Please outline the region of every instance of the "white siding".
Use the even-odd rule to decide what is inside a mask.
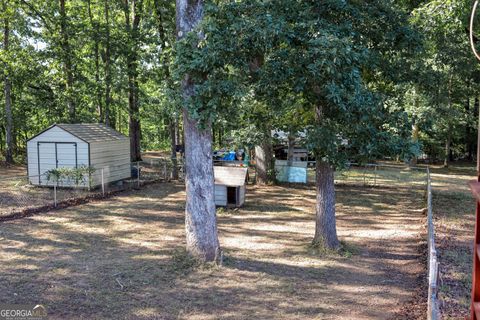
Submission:
[[[27,152],[29,181],[36,185],[41,184],[45,186],[46,182],[45,172],[56,167],[55,150],[55,142],[73,143],[71,144],[57,144],[57,152],[59,163],[59,167],[75,167],[75,149],[72,144],[77,143],[77,162],[78,166],[88,166],[88,144],[82,140],[77,138],[59,127],[53,127],[27,142]],[[39,172],[42,178],[39,182]],[[40,155],[37,153],[40,149]]]
[[[215,202],[216,206],[227,206],[227,187],[223,185],[215,185]]]
[[[90,145],[90,160],[91,166],[95,168],[96,170],[92,177],[92,186],[97,186],[101,184],[101,170],[104,169],[104,182],[108,183],[132,177],[131,176],[130,147],[130,143],[128,139],[100,142],[92,142]]]

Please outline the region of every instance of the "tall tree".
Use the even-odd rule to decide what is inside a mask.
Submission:
[[[100,29],[100,23],[94,18],[94,14],[92,10],[92,5],[91,0],[87,0],[87,8],[91,31],[91,37],[93,41],[94,52],[93,56],[94,62],[94,66],[95,82],[94,84],[96,100],[96,108],[98,115],[98,119],[100,123],[105,122],[103,103],[102,89],[100,81],[100,36],[101,38]]]
[[[76,104],[75,97],[74,78],[74,74],[72,58],[72,52],[70,42],[70,31],[68,21],[69,20],[68,13],[66,8],[66,4],[67,0],[59,0],[60,10],[60,29],[61,39],[60,43],[61,47],[63,66],[65,78],[65,89],[67,96],[67,106],[69,117],[69,121],[73,123],[76,122]]]
[[[5,128],[6,146],[6,150],[5,159],[7,163],[13,163],[13,122],[12,111],[11,88],[10,69],[5,62],[4,71],[4,85],[5,107],[5,117],[6,121]],[[4,21],[3,26],[4,24],[3,50],[5,51],[5,55],[8,57],[10,48],[9,45],[10,30],[8,8],[8,0],[4,0],[2,8],[3,9]]]
[[[109,126],[114,125],[114,121],[111,121],[111,113],[110,109],[111,103],[111,88],[112,84],[111,63],[111,53],[110,30],[110,13],[109,2],[108,0],[104,0],[104,12],[105,26],[104,49],[104,64],[105,84],[105,88],[104,97],[105,101],[104,108],[104,120],[106,125]]]
[[[305,123],[308,149],[314,153],[317,161],[317,181],[316,228],[314,243],[329,248],[336,248],[340,245],[336,234],[335,215],[335,192],[332,173],[352,160],[365,161],[378,155],[381,149],[385,155],[396,139],[383,129],[386,112],[379,95],[369,85],[389,81],[386,76],[395,73],[393,66],[400,53],[411,45],[407,16],[391,2],[374,1],[367,3],[347,3],[343,1],[316,2],[292,0],[284,1],[280,7],[273,1],[225,2],[209,6],[207,17],[201,29],[205,34],[199,44],[189,43],[188,57],[182,61],[188,65],[187,69],[204,81],[194,92],[208,102],[213,110],[225,110],[230,113],[234,108],[222,107],[228,96],[253,96],[271,109],[274,118],[282,114],[282,103],[286,98],[295,97],[299,100],[298,107],[304,109],[310,116]],[[253,73],[250,66],[257,56],[263,56],[262,62]],[[379,66],[388,66],[389,70],[380,70]],[[380,26],[379,21],[389,21]],[[196,104],[203,99],[195,99]]]
[[[164,87],[165,88],[172,90],[174,86],[169,69],[171,58],[169,54],[169,47],[174,37],[172,31],[171,35],[165,25],[168,25],[168,16],[171,12],[169,4],[159,0],[154,0],[154,10],[157,21],[156,22],[161,52],[159,56],[159,64],[160,62],[163,77]],[[169,123],[170,153],[172,164],[172,179],[177,180],[178,178],[178,171],[177,150],[176,146],[180,143],[177,139],[178,125],[178,112],[168,110]]]
[[[205,261],[213,261],[221,259],[221,254],[217,231],[216,211],[214,199],[214,183],[213,168],[211,122],[208,118],[202,121],[194,115],[200,113],[205,106],[191,105],[191,101],[196,94],[196,85],[194,77],[188,73],[183,75],[182,87],[184,103],[183,110],[183,118],[185,134],[185,141],[186,191],[187,195],[185,212],[187,249],[194,256]],[[199,30],[195,30],[196,26],[202,21],[204,10],[203,0],[176,0],[177,10],[176,16],[177,26],[177,35],[180,40],[188,36],[197,38],[197,44],[204,36]],[[182,50],[179,54],[186,52]]]
[[[140,42],[140,24],[143,14],[143,0],[124,0],[124,10],[126,31],[129,38],[129,47],[126,54],[127,62],[128,84],[129,121],[129,130],[131,154],[131,161],[137,161],[141,160],[141,130],[139,98],[138,63],[138,53]]]

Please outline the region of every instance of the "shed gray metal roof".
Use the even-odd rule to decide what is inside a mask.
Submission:
[[[83,123],[81,124],[58,124],[54,125],[66,131],[80,139],[81,139],[87,142],[96,142],[118,140],[124,140],[128,139],[128,137],[113,129],[103,124],[93,123]]]
[[[239,186],[243,186],[246,182],[247,170],[249,169],[242,167],[238,167],[218,166],[214,166],[214,172],[215,184],[219,185],[232,186],[234,187]]]

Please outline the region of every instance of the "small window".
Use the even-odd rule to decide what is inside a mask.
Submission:
[[[235,187],[227,187],[227,204],[232,205],[236,205],[237,203],[237,188]]]

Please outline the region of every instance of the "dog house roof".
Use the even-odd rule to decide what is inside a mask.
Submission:
[[[214,166],[214,170],[215,184],[218,185],[223,185],[232,187],[241,186],[245,185],[246,181],[247,173],[247,168],[243,167],[238,167],[218,166]]]

